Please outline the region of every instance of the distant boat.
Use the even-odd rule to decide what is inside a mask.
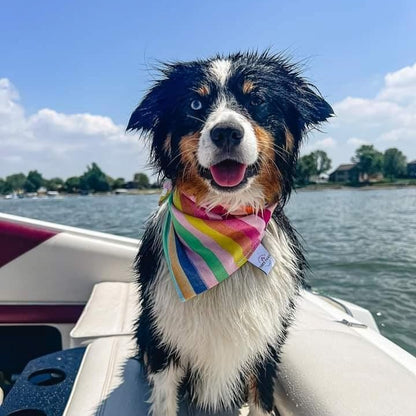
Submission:
[[[119,189],[115,189],[114,192],[117,195],[125,194],[129,194],[129,191],[125,189],[121,188],[117,188]]]
[[[23,195],[22,194],[18,194],[14,192],[15,193],[5,195],[4,199],[10,200],[12,199],[16,199],[23,198]]]
[[[56,197],[60,196],[59,192],[57,191],[48,191],[46,192],[47,196],[52,197]]]

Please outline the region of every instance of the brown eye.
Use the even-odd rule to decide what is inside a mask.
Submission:
[[[251,97],[250,104],[253,106],[258,106],[264,103],[264,99],[259,96],[255,96],[257,95]]]
[[[202,108],[202,104],[200,100],[192,100],[190,105],[192,110],[197,111],[201,109]]]

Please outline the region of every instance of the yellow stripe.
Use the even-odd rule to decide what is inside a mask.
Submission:
[[[203,219],[199,219],[188,214],[184,214],[188,222],[194,227],[210,237],[220,246],[229,253],[231,254],[236,264],[239,266],[247,261],[242,249],[241,245],[237,243],[232,239],[222,234],[210,227]]]
[[[182,206],[179,194],[179,192],[173,192],[173,204],[176,208],[182,212]]]

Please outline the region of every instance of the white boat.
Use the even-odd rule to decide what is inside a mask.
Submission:
[[[55,198],[60,196],[60,193],[57,191],[47,191],[46,194],[49,197]]]
[[[9,215],[0,214],[0,404],[0,416],[120,416],[146,415],[148,392],[139,363],[131,358],[135,353],[135,345],[132,338],[134,321],[139,313],[137,302],[138,288],[134,286],[132,264],[141,241]],[[278,409],[281,416],[416,416],[416,358],[381,335],[370,312],[360,306],[338,299],[331,299],[304,290],[301,297],[294,322],[284,349],[277,383]],[[181,401],[180,414],[190,414],[186,397]],[[246,414],[248,409],[242,408],[239,413]],[[203,415],[194,409],[191,413]]]

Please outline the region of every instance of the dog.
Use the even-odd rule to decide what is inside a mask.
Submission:
[[[299,241],[282,209],[291,192],[300,143],[307,132],[333,115],[333,110],[314,86],[301,77],[297,66],[281,55],[268,51],[239,53],[191,62],[168,63],[160,67],[161,75],[131,115],[127,130],[139,131],[151,141],[151,163],[161,176],[171,181],[173,191],[148,222],[135,263],[141,294],[141,311],[136,330],[139,355],[151,387],[150,410],[154,416],[174,416],[178,411],[178,391],[187,391],[191,400],[197,407],[210,411],[233,409],[248,403],[250,416],[279,414],[274,394],[280,352],[295,310],[296,298],[303,283],[306,264]],[[239,228],[223,232],[222,228],[259,222],[260,228],[249,231],[260,236],[245,255],[252,255],[254,245],[260,248],[260,259],[239,261],[220,283],[206,284],[218,258],[201,259],[203,247],[196,248],[205,237],[203,228],[211,221],[215,230],[207,226],[215,245],[220,237],[230,242],[217,249],[225,251],[234,244],[234,235],[241,234]],[[192,286],[186,280],[191,269],[199,281]],[[180,223],[183,218],[188,219],[187,230],[183,230]],[[185,279],[185,290],[179,289],[178,279]],[[178,273],[178,262],[185,261]],[[266,209],[270,217],[263,215]]]

